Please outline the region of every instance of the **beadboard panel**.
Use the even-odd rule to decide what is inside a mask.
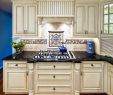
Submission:
[[[57,16],[55,17],[59,16],[61,17],[62,16],[70,16],[68,17],[72,16],[70,17],[74,16],[74,0],[39,0],[38,5],[39,5],[38,8],[39,6],[38,14],[39,18],[41,15],[41,17],[48,16]]]
[[[111,56],[113,57],[113,38],[104,38],[100,39],[101,50],[100,48],[100,50],[102,55],[106,55]]]

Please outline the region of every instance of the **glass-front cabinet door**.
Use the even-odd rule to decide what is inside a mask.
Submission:
[[[103,31],[104,29],[103,34],[113,34],[113,3],[108,4],[104,5],[104,13],[103,11],[104,15],[104,19],[102,20],[104,20],[103,25]]]

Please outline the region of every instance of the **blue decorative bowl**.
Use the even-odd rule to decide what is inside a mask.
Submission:
[[[63,46],[60,46],[59,48],[59,52],[63,53],[62,54],[66,52],[67,52],[67,48]]]

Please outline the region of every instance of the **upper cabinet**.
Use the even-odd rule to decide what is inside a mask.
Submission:
[[[75,16],[74,31],[74,36],[82,35],[83,36],[90,36],[88,35],[92,36],[96,36],[98,31],[98,4],[76,4],[75,7]]]
[[[37,16],[36,18],[37,12],[37,4],[27,3],[23,4],[25,3],[16,3],[15,5],[14,3],[13,10],[13,35],[16,36],[22,36],[31,35],[29,36],[37,35]]]
[[[73,17],[74,15],[74,4],[75,0],[38,0],[39,8],[38,17]]]

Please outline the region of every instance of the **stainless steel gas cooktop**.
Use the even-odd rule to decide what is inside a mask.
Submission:
[[[57,51],[53,51],[47,50],[49,51],[40,51],[36,53],[38,54],[34,56],[34,60],[66,60],[75,59],[75,57],[73,53],[74,52],[69,51],[62,54],[62,53]]]

